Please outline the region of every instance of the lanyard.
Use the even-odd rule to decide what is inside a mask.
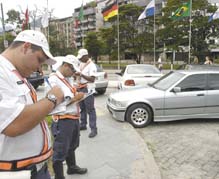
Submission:
[[[29,83],[25,78],[23,78],[17,70],[13,70],[13,71],[19,79],[25,83],[30,90],[30,94],[34,104],[35,103],[37,102],[37,95],[35,90]],[[42,150],[41,153],[46,153],[44,152],[48,151],[48,138],[47,133],[46,124],[45,120],[41,121],[40,123],[42,130],[44,138],[44,145]]]

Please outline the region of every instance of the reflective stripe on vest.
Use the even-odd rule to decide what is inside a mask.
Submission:
[[[78,89],[85,88],[87,87],[87,83],[82,84],[80,83],[79,82],[77,87]]]
[[[0,161],[0,170],[5,170],[18,169],[32,164],[39,163],[49,158],[52,154],[52,149],[49,149],[48,146],[48,139],[46,125],[47,125],[45,120],[44,120],[40,122],[40,124],[43,134],[43,142],[44,144],[42,149],[39,155],[26,159],[22,159],[17,161]],[[24,82],[30,90],[30,93],[33,103],[36,103],[37,101],[37,97],[35,89],[29,84],[27,80],[22,77],[17,70],[13,70],[13,71],[17,76],[20,80]]]
[[[79,107],[77,104],[77,114],[74,115],[72,114],[56,115],[52,115],[53,120],[56,122],[61,119],[67,119],[65,118],[72,119],[79,119],[80,115],[79,114]],[[76,88],[71,85],[66,79],[62,78],[60,78],[57,74],[53,74],[55,75],[69,88],[74,95],[75,95],[77,91]]]
[[[53,120],[58,121],[56,120],[70,119],[74,119],[72,120],[77,119],[75,120],[79,119],[80,116],[78,115],[73,115],[67,114],[65,115],[54,115],[52,116]]]
[[[46,153],[38,155],[39,156],[36,156],[29,158],[16,161],[7,162],[5,161],[0,161],[0,170],[10,171],[22,169],[25,167],[29,166],[33,164],[39,163],[46,160],[51,156],[53,151],[52,152],[52,148],[50,149],[46,152]]]

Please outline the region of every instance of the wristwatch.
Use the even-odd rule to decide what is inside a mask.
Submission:
[[[47,99],[53,103],[54,105],[54,109],[57,103],[57,97],[53,94],[49,93],[46,95],[46,99]]]

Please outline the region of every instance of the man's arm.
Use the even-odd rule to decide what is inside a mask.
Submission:
[[[10,137],[15,137],[19,135],[23,134],[31,130],[32,129],[42,121],[54,108],[54,103],[49,100],[45,98],[42,99],[36,103],[28,105],[26,105],[22,111],[16,118],[16,119],[5,128],[2,133]],[[56,86],[57,87],[53,87],[48,93],[54,94],[57,98],[57,104],[59,104],[63,101],[64,97],[63,93],[60,88]]]

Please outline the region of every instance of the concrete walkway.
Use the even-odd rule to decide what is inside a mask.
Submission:
[[[113,119],[107,111],[105,106],[101,106],[96,105],[96,108],[98,119],[98,134],[95,138],[89,139],[88,135],[90,131],[89,129],[85,131],[81,131],[81,139],[80,147],[76,150],[77,163],[79,166],[88,168],[88,173],[84,175],[66,175],[66,179],[161,179],[160,172],[158,167],[151,152],[143,140],[133,127],[129,123],[125,122],[119,122]],[[116,86],[116,81],[109,81],[109,88]],[[96,100],[96,104],[98,103],[98,97]]]
[[[127,123],[119,123],[109,118],[102,118],[99,115],[98,120],[98,135],[92,139],[88,138],[89,130],[85,131],[81,131],[81,142],[80,147],[76,150],[77,162],[79,166],[88,168],[88,173],[84,175],[66,175],[66,179],[132,179],[160,179],[160,173],[158,168],[155,162],[152,154],[143,140],[138,134],[132,126]]]

